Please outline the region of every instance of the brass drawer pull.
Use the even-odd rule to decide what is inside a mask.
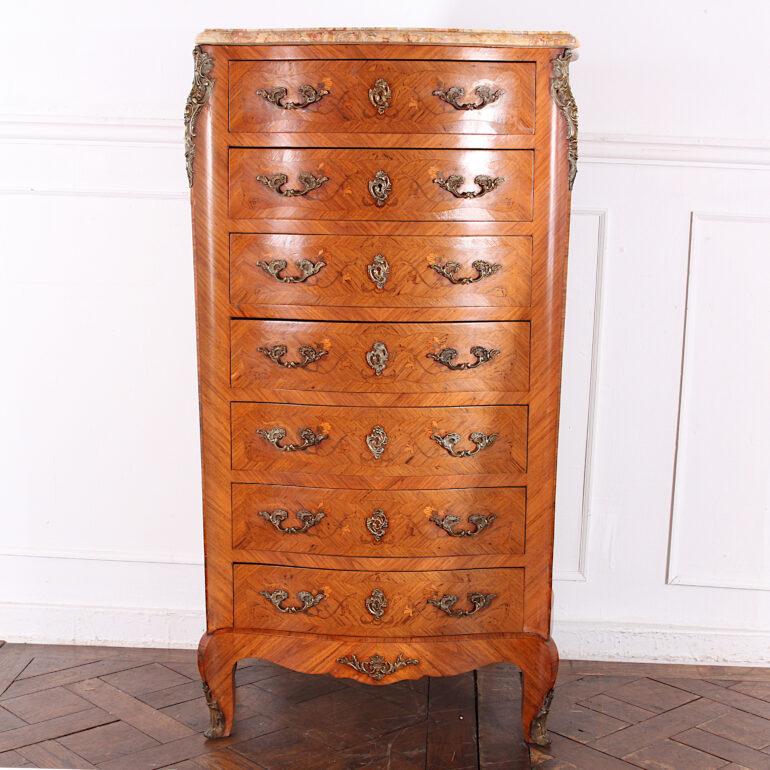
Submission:
[[[320,102],[323,97],[330,94],[330,91],[325,89],[320,85],[317,88],[307,84],[299,86],[298,91],[301,97],[301,101],[283,101],[288,93],[288,89],[284,87],[273,87],[265,89],[257,89],[256,94],[275,106],[282,109],[287,110],[302,109],[316,102]]]
[[[383,170],[378,170],[375,174],[373,179],[368,182],[368,188],[370,193],[374,199],[377,207],[384,206],[392,190],[392,183],[387,173]]]
[[[298,347],[298,352],[302,357],[302,361],[284,361],[283,356],[287,354],[288,349],[286,345],[280,344],[267,347],[259,347],[258,350],[264,354],[275,363],[286,368],[303,368],[327,355],[327,351],[322,349],[317,349],[308,345],[302,345]]]
[[[395,661],[389,662],[382,656],[378,654],[374,654],[367,660],[359,660],[355,654],[338,658],[337,662],[351,667],[358,672],[364,674],[375,681],[379,681],[388,676],[392,675],[401,669],[407,666],[420,664],[418,659],[407,658],[400,652]]]
[[[287,511],[283,509],[278,509],[271,512],[267,511],[260,511],[259,515],[272,524],[279,532],[292,535],[304,533],[320,522],[325,516],[323,510],[315,513],[305,510],[301,510],[297,512],[296,517],[302,526],[294,526],[284,527],[283,524],[287,519],[289,515]]]
[[[478,175],[474,178],[474,182],[479,188],[479,190],[472,190],[460,191],[459,188],[464,182],[464,176],[453,174],[446,177],[437,177],[433,179],[433,182],[443,189],[449,191],[455,198],[470,199],[480,197],[494,190],[505,181],[505,177],[491,177],[487,175]]]
[[[368,276],[379,291],[383,289],[389,277],[390,271],[390,266],[386,258],[381,254],[376,254],[373,258],[373,260],[367,267]]]
[[[369,597],[366,598],[364,603],[366,609],[375,619],[380,620],[383,616],[388,606],[388,602],[383,591],[379,588],[374,588]]]
[[[375,460],[379,460],[384,452],[389,439],[385,430],[381,425],[376,425],[366,437],[365,441],[368,448],[371,452]]]
[[[447,514],[442,518],[435,513],[430,516],[430,521],[442,529],[449,535],[455,537],[473,537],[478,535],[496,520],[496,514],[473,514],[468,516],[468,522],[474,526],[474,529],[454,529],[460,522],[460,517],[453,514]]]
[[[292,188],[284,189],[284,185],[288,182],[288,176],[283,173],[279,173],[267,175],[257,175],[255,178],[271,190],[285,197],[292,197],[303,196],[312,191],[319,188],[330,179],[323,175],[316,176],[308,172],[302,172],[298,174],[298,178],[303,187],[302,189]]]
[[[475,448],[471,450],[457,450],[456,445],[460,442],[461,438],[459,434],[453,432],[443,435],[438,434],[432,434],[431,438],[447,451],[453,457],[463,458],[472,456],[494,443],[498,437],[497,433],[489,434],[485,434],[481,432],[474,432],[470,434],[469,438],[471,442],[475,444]]]
[[[467,285],[477,282],[498,272],[503,266],[495,263],[490,263],[484,260],[476,260],[471,263],[472,268],[477,272],[476,276],[468,277],[457,277],[456,274],[461,268],[460,264],[452,261],[448,261],[443,265],[434,262],[428,266],[454,284],[457,285]]]
[[[275,427],[269,430],[258,429],[257,433],[279,450],[284,452],[303,451],[319,444],[328,438],[328,435],[321,433],[316,434],[311,428],[304,428],[299,431],[299,435],[302,440],[302,444],[281,444],[281,442],[286,436],[286,430],[281,427]]]
[[[384,511],[378,508],[374,510],[370,516],[366,518],[365,523],[366,528],[373,537],[376,543],[379,543],[383,538],[389,525],[389,521]]]
[[[258,261],[256,264],[275,279],[283,283],[299,283],[304,282],[310,277],[317,274],[326,264],[323,260],[319,260],[315,263],[308,259],[301,259],[294,262],[301,275],[293,276],[282,276],[281,273],[287,266],[287,261],[282,259],[274,259],[269,261]]]
[[[375,82],[372,88],[368,92],[369,100],[376,109],[381,116],[391,105],[391,90],[389,84],[385,79],[379,78]]]
[[[463,98],[465,94],[464,88],[457,86],[453,86],[445,90],[439,89],[432,91],[433,95],[448,103],[458,110],[477,110],[481,109],[489,104],[496,102],[505,92],[500,89],[494,89],[490,86],[486,85],[480,85],[474,88],[473,92],[481,101],[461,103],[459,100]]]
[[[459,354],[457,350],[453,348],[444,348],[438,353],[428,353],[427,357],[434,360],[440,364],[453,371],[474,369],[481,365],[490,361],[500,353],[500,349],[488,349],[481,346],[472,346],[469,352],[477,359],[473,362],[466,362],[456,363],[455,360]]]
[[[373,369],[375,376],[379,377],[385,369],[389,360],[389,355],[387,347],[384,342],[375,342],[370,350],[365,354],[365,360],[369,367]]]
[[[496,596],[496,594],[486,594],[478,592],[474,592],[467,595],[468,600],[472,606],[470,609],[461,609],[455,610],[454,605],[458,602],[459,597],[455,595],[445,595],[437,599],[428,599],[427,603],[436,607],[448,615],[454,617],[467,617],[473,615],[488,606]]]
[[[282,603],[289,598],[289,592],[284,589],[279,589],[272,591],[263,590],[258,593],[266,598],[278,611],[288,614],[292,614],[304,612],[317,605],[325,598],[324,592],[319,592],[315,595],[311,592],[302,590],[297,593],[297,598],[301,602],[301,606],[282,606]]]

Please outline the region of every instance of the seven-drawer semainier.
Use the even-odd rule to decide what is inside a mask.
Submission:
[[[556,454],[570,192],[577,158],[577,114],[567,78],[575,40],[565,33],[487,33],[452,30],[214,30],[203,33],[194,52],[195,74],[185,113],[187,171],[192,197],[202,441],[207,624],[198,657],[212,719],[210,738],[231,733],[234,709],[233,671],[239,658],[261,657],[291,668],[381,685],[407,678],[450,675],[502,660],[514,663],[523,671],[522,721],[526,740],[541,744],[558,660],[550,634],[551,576]]]

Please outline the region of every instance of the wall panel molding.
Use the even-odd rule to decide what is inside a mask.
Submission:
[[[594,134],[588,133],[580,137],[581,162],[605,164],[654,165],[688,167],[705,167],[767,170],[770,166],[770,142],[741,140],[728,138],[615,135]]]
[[[582,297],[584,305],[570,308],[570,288],[568,287],[567,323],[569,327],[571,315],[578,316],[582,313],[591,313],[588,365],[585,375],[588,381],[585,408],[585,418],[582,424],[574,426],[580,437],[583,448],[580,487],[567,490],[557,482],[557,516],[569,513],[569,500],[562,502],[561,494],[569,494],[573,501],[579,501],[579,535],[576,544],[576,554],[573,558],[575,569],[560,569],[557,561],[554,566],[554,580],[565,581],[586,581],[588,576],[588,538],[591,502],[591,481],[594,451],[594,425],[596,410],[596,389],[599,361],[602,294],[607,223],[607,211],[603,209],[572,208],[573,222],[582,217],[592,218],[596,220],[595,242],[592,255],[594,283],[589,296]],[[573,236],[570,247],[572,262],[569,269],[575,277],[575,250],[577,246]],[[559,462],[557,472],[565,473],[564,464]],[[562,511],[558,511],[559,504],[565,505]],[[567,433],[562,425],[562,436]],[[570,330],[566,329],[564,334],[569,335]],[[566,414],[562,408],[562,418]]]
[[[597,133],[583,132],[580,138],[580,163],[614,163],[741,168],[770,168],[770,142],[759,140],[748,140],[725,137],[687,137]],[[120,118],[104,119],[92,116],[40,115],[0,115],[0,143],[79,144],[89,146],[115,145],[157,147],[181,147],[183,143],[183,119],[149,119]]]
[[[8,187],[0,187],[0,196],[11,197],[16,196],[23,197],[34,196],[84,198],[118,198],[168,200],[189,200],[189,191],[170,191],[143,189],[128,189],[124,190],[104,188],[74,188]]]
[[[107,551],[80,549],[54,549],[23,547],[0,549],[0,557],[91,561],[102,562],[113,562],[151,564],[160,564],[194,566],[203,566],[204,562],[201,556],[188,556],[169,553],[141,552],[114,550]]]
[[[715,243],[717,230],[705,236],[703,229],[706,224],[741,225],[770,225],[770,216],[727,213],[692,212],[682,335],[682,352],[677,417],[677,439],[673,461],[667,575],[666,584],[733,589],[770,591],[770,571],[765,567],[766,549],[762,547],[762,526],[757,526],[758,550],[750,554],[737,533],[751,526],[752,514],[760,518],[767,502],[738,496],[751,485],[751,461],[742,463],[729,448],[714,441],[702,427],[717,420],[705,420],[701,414],[690,415],[690,409],[704,409],[703,405],[690,406],[686,399],[696,400],[696,388],[688,379],[697,376],[697,360],[692,360],[691,348],[698,342],[703,350],[703,341],[691,340],[694,303],[705,303],[706,310],[698,310],[701,323],[707,323],[719,307],[719,324],[727,325],[728,344],[710,330],[708,346],[717,350],[722,368],[719,381],[736,374],[738,382],[729,387],[729,393],[717,391],[712,395],[718,409],[739,413],[742,400],[746,400],[751,415],[732,426],[726,435],[741,433],[740,441],[750,442],[745,450],[758,469],[765,468],[761,446],[752,444],[750,436],[743,433],[740,425],[767,422],[760,407],[751,405],[752,392],[761,401],[762,381],[754,392],[752,379],[763,375],[752,368],[750,376],[744,376],[748,362],[766,357],[764,352],[752,345],[749,351],[741,350],[742,337],[750,335],[753,326],[766,335],[767,325],[760,319],[740,319],[740,329],[728,333],[737,308],[744,310],[758,307],[767,314],[766,306],[738,290],[730,291],[730,283],[734,275],[743,276],[742,287],[755,282],[761,295],[763,284],[770,288],[770,269],[740,272],[736,259],[751,258],[752,250],[732,235],[724,237],[730,244],[729,258],[719,276],[718,298],[699,298],[703,279],[694,280],[695,271],[705,272],[704,260],[714,259],[714,255],[700,254],[706,243]],[[713,471],[722,481],[720,488],[731,499],[722,504],[723,541],[717,546],[707,538],[698,539],[701,526],[707,530],[715,526],[712,510],[700,500],[685,502],[681,466],[692,457],[694,462],[703,464],[703,446],[691,445],[697,433],[701,442],[708,442],[713,458]],[[754,257],[761,266],[768,233],[757,232],[754,242]],[[697,484],[686,474],[691,494],[696,494],[701,484],[709,484],[708,474],[701,472]],[[710,549],[708,568],[693,566],[699,561],[698,551]],[[755,577],[739,575],[738,565],[752,565],[753,556]],[[767,495],[760,482],[753,487],[755,495]],[[738,459],[738,467],[731,470],[725,465]],[[742,522],[740,517],[749,515],[749,521]],[[765,366],[766,375],[770,378],[770,367]],[[693,549],[688,560],[686,553],[688,548]],[[741,473],[749,473],[742,483]],[[718,496],[706,494],[711,501]],[[741,545],[745,551],[736,554]]]

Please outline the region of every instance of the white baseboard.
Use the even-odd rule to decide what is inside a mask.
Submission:
[[[133,607],[5,603],[0,603],[0,616],[3,620],[0,637],[9,642],[45,644],[68,644],[131,647],[179,648],[195,648],[205,628],[205,614],[202,610],[165,609]]]
[[[598,623],[582,621],[555,621],[553,635],[563,659],[695,664],[744,665],[770,665],[770,632],[733,629],[702,628],[624,623]],[[10,642],[173,648],[195,648],[205,627],[204,611],[131,607],[1,603],[0,611],[3,621],[2,638]]]
[[[632,623],[571,621],[554,621],[553,635],[561,657],[565,659],[723,665],[770,665],[770,631],[760,631]]]

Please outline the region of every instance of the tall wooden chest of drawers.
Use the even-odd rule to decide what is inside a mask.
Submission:
[[[577,156],[577,113],[567,79],[574,38],[564,33],[487,33],[452,30],[206,31],[194,51],[195,75],[185,114],[187,167],[192,197],[202,440],[207,622],[198,657],[213,723],[208,737],[227,736],[234,720],[234,665],[243,657],[262,657],[293,669],[383,685],[403,679],[456,674],[499,661],[516,663],[523,673],[523,727],[527,741],[545,743],[545,720],[559,660],[550,633],[554,491],[570,194]]]

